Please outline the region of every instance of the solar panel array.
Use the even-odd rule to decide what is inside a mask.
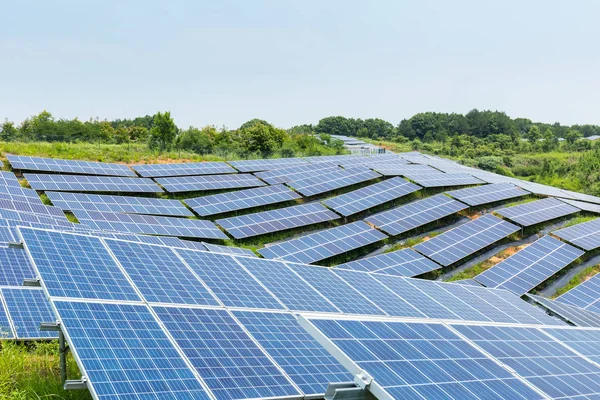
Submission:
[[[528,297],[552,313],[558,315],[565,320],[570,322],[580,327],[600,327],[600,313],[590,311],[574,306],[545,298],[537,295],[527,294]]]
[[[600,273],[592,276],[560,296],[556,298],[556,301],[572,305],[583,308],[587,310],[600,313]]]
[[[365,219],[365,221],[393,236],[398,235],[456,213],[469,207],[462,203],[440,194],[412,202],[387,211],[376,214]]]
[[[364,167],[355,167],[337,171],[315,175],[306,178],[293,181],[286,183],[295,190],[305,196],[311,196],[324,193],[349,186],[378,178],[381,175]]]
[[[23,174],[33,189],[43,191],[66,191],[89,192],[121,192],[144,193],[156,193],[163,191],[153,180],[146,178],[134,178],[91,176],[63,175],[44,174]]]
[[[548,198],[497,210],[495,212],[523,226],[529,226],[576,213],[579,209],[554,198]]]
[[[470,175],[462,173],[445,173],[440,172],[436,173],[431,173],[427,174],[417,173],[406,173],[404,176],[420,185],[424,187],[445,187],[452,186],[475,185],[484,183],[484,182]]]
[[[341,168],[334,163],[328,162],[313,164],[304,164],[261,172],[255,173],[255,175],[264,181],[270,184],[285,183],[295,180],[302,179],[308,175],[328,173],[341,170]]]
[[[14,173],[7,171],[0,171],[0,186],[5,187],[11,187],[20,188],[21,186],[19,182],[19,181]]]
[[[422,188],[401,178],[396,177],[391,179],[376,183],[339,196],[328,199],[322,203],[344,216],[348,216],[371,208],[399,198],[415,192]]]
[[[13,169],[33,171],[56,172],[78,174],[117,176],[130,177],[135,177],[136,175],[128,166],[123,164],[94,162],[75,160],[70,160],[46,158],[12,155],[8,154],[7,157]]]
[[[522,295],[536,287],[583,255],[585,252],[549,236],[545,236],[475,277],[474,279],[485,286],[509,290],[515,294]]]
[[[171,217],[128,214],[123,214],[108,212],[77,210],[73,210],[73,214],[77,217],[77,219],[93,229],[102,230],[110,230],[120,232],[186,237],[210,239],[228,239],[227,235],[220,230],[213,222],[209,221],[193,219]]]
[[[340,218],[338,215],[317,203],[308,203],[284,208],[222,219],[215,221],[236,239],[240,239],[314,224],[329,221]]]
[[[249,160],[229,161],[228,163],[241,172],[255,172],[272,170],[286,168],[292,165],[305,165],[310,163],[307,159],[297,158],[280,158],[276,159],[263,159]]]
[[[176,216],[193,216],[193,213],[186,208],[180,201],[176,200],[153,198],[129,196],[119,196],[88,194],[59,192],[46,192],[46,194],[53,204],[63,210],[67,211],[80,210],[123,213]]]
[[[213,175],[191,176],[160,178],[155,179],[157,183],[164,187],[166,191],[173,193],[181,192],[200,191],[206,191],[264,186],[266,184],[251,174],[230,174],[228,175]]]
[[[206,175],[219,174],[236,173],[237,171],[225,162],[198,162],[194,163],[183,163],[179,164],[175,163],[171,164],[142,164],[134,165],[131,167],[143,177],[168,177],[175,176],[198,175]]]
[[[528,195],[528,192],[509,183],[498,183],[496,184],[492,184],[446,192],[446,194],[471,206],[486,204]]]
[[[490,214],[486,214],[476,219],[464,224],[433,238],[414,246],[414,249],[444,266],[448,266],[463,259],[468,256],[477,252],[519,230],[518,226],[512,224],[502,220]]]
[[[600,247],[600,219],[595,219],[552,232],[552,234],[577,246],[587,251],[593,250]]]
[[[416,276],[442,268],[441,266],[423,256],[411,249],[404,249],[364,258],[346,263],[338,265],[337,268],[368,272],[374,272],[389,275],[411,277]]]
[[[290,240],[279,243],[269,245],[257,251],[263,256],[270,259],[280,259],[307,264],[319,261],[378,242],[387,238],[386,235],[374,229],[367,224],[361,221],[360,221],[332,228]]]
[[[237,191],[187,199],[186,198],[185,203],[201,216],[205,216],[241,210],[255,207],[295,200],[302,197],[284,185],[278,184],[277,185],[267,186]]]

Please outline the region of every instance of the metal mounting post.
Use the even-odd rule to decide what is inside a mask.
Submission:
[[[62,382],[66,384],[67,380],[67,374],[66,355],[69,349],[67,345],[65,340],[64,335],[58,322],[51,323],[40,323],[40,331],[54,331],[58,332],[59,346],[60,368],[60,377]]]

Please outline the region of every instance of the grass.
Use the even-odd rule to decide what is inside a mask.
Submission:
[[[561,229],[576,225],[582,223],[597,219],[597,217],[596,216],[586,215],[582,215],[584,216],[579,216],[574,218],[570,220],[561,227]]]
[[[426,235],[421,237],[411,238],[405,240],[395,244],[390,247],[383,252],[388,253],[412,247],[418,244],[437,236],[443,232],[431,232]]]
[[[600,272],[600,264],[592,266],[585,269],[577,274],[564,286],[558,289],[552,297],[553,299],[565,293],[573,288],[578,285],[584,282]]]
[[[26,345],[10,341],[5,341],[0,344],[0,400],[50,399],[71,400],[88,400],[92,398],[87,390],[75,391],[65,391],[60,380],[58,341],[30,343]],[[81,376],[73,357],[69,354],[67,358],[68,370],[68,379],[77,379]]]
[[[483,261],[452,276],[445,281],[449,282],[470,279],[478,275],[504,260],[512,255],[522,248],[522,246],[511,246],[492,257]]]

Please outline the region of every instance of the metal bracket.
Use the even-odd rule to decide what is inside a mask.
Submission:
[[[23,281],[23,286],[30,287],[39,287],[41,286],[40,281],[39,279],[35,279],[25,278]]]
[[[24,244],[21,242],[9,242],[8,245],[9,248],[15,248],[24,249]]]
[[[84,376],[79,380],[68,380],[64,382],[64,389],[67,390],[78,390],[87,389],[87,380]]]
[[[58,331],[59,346],[60,368],[60,373],[61,381],[65,383],[65,388],[67,383],[67,367],[66,356],[69,349],[67,344],[59,322],[55,322],[51,323],[40,323],[40,331]]]
[[[373,378],[364,371],[362,371],[355,375],[354,382],[356,385],[363,389],[367,388],[371,383],[373,379]]]
[[[358,387],[352,382],[343,382],[341,383],[331,383],[329,384],[324,397],[327,400],[365,400],[368,398],[367,393],[363,388]]]

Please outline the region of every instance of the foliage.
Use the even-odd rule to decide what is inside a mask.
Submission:
[[[178,129],[171,116],[169,111],[163,113],[157,112],[154,117],[153,125],[149,133],[149,145],[151,149],[158,149],[162,150],[171,148],[177,134]]]

